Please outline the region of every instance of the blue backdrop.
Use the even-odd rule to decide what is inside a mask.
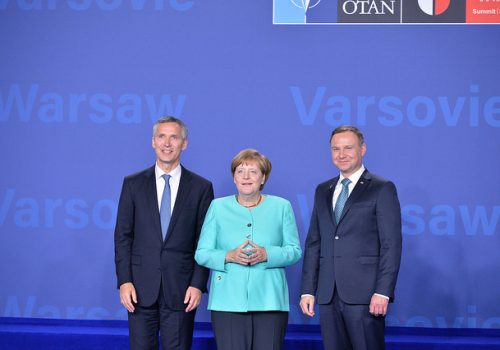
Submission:
[[[123,319],[127,316],[119,303],[114,271],[113,232],[117,203],[123,176],[153,165],[154,153],[150,146],[152,124],[159,116],[173,114],[183,119],[190,128],[190,143],[183,155],[183,165],[213,181],[217,197],[236,192],[229,170],[230,159],[242,148],[255,147],[270,158],[274,167],[265,192],[290,199],[294,207],[302,243],[307,233],[315,185],[338,174],[331,162],[328,141],[331,130],[339,124],[353,124],[364,130],[367,144],[366,168],[396,182],[402,206],[404,249],[395,302],[390,308],[387,324],[402,326],[500,328],[499,152],[500,148],[500,26],[496,25],[273,25],[272,1],[184,0],[0,0],[0,150],[2,169],[0,177],[0,316],[82,319]],[[318,323],[318,319],[305,319],[298,309],[301,262],[288,269],[291,298],[290,323]],[[196,320],[209,321],[205,299]]]

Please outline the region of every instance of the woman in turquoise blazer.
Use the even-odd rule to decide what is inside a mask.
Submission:
[[[247,149],[242,151],[232,160],[231,171],[239,194],[217,199],[213,201],[206,215],[195,256],[197,263],[212,270],[208,307],[211,311],[212,323],[218,350],[240,350],[281,349],[288,320],[289,302],[288,287],[284,268],[295,263],[301,258],[301,250],[295,218],[290,202],[282,198],[260,193],[271,172],[271,162],[256,150]]]

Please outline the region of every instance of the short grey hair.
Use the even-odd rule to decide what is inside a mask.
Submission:
[[[181,120],[175,117],[171,116],[163,116],[165,117],[160,117],[155,123],[153,126],[153,138],[156,133],[158,128],[158,125],[164,123],[174,123],[178,124],[181,128],[182,137],[184,140],[187,139],[188,135],[188,130],[186,124]]]

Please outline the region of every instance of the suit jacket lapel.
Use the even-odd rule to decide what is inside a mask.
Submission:
[[[159,212],[157,190],[156,185],[155,170],[154,166],[150,168],[146,174],[147,179],[146,180],[146,198],[149,208],[151,215],[151,220],[158,235],[159,240],[162,241],[163,239],[161,228],[161,222]]]
[[[340,222],[347,213],[352,205],[356,202],[367,187],[371,179],[371,178],[367,170],[365,170],[358,181],[351,194],[350,194],[342,212],[342,214],[339,221]]]
[[[326,204],[328,209],[329,207],[330,218],[334,226],[334,228],[337,224],[335,218],[334,210],[333,205],[333,197],[335,188],[339,179],[338,175],[337,177],[333,179],[329,187],[328,188],[328,192],[326,198],[327,203]]]
[[[191,190],[190,184],[192,180],[192,177],[190,171],[181,166],[182,168],[181,176],[179,184],[179,188],[177,194],[170,222],[167,234],[167,238],[165,241],[169,239],[181,212],[182,212],[184,206]]]

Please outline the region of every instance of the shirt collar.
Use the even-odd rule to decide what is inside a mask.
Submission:
[[[165,173],[158,165],[159,164],[155,164],[155,176],[158,181],[164,174],[168,174],[170,175],[172,179],[179,179],[182,171],[181,166],[180,164],[170,172],[169,173]]]
[[[365,168],[363,164],[362,164],[360,168],[350,176],[349,175],[349,179],[354,186],[356,185],[361,176],[365,170]],[[342,183],[341,182],[345,177],[341,174],[340,174],[338,183]]]

